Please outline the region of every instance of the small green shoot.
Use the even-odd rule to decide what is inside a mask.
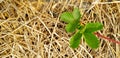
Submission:
[[[81,17],[81,16],[80,12],[78,8],[74,8],[73,12],[64,12],[61,16],[61,20],[67,23],[66,27],[65,28],[67,32],[75,32],[78,28],[78,31],[71,37],[69,43],[70,41],[70,47],[75,48],[77,48],[79,46],[80,42],[80,41],[82,37],[82,35],[85,40],[88,46],[89,46],[94,49],[98,48],[99,46],[99,41],[97,37],[93,34],[94,32],[102,29],[103,27],[103,25],[102,24],[97,22],[98,23],[87,23],[87,24],[83,26],[84,25],[80,25],[80,22],[79,24]]]

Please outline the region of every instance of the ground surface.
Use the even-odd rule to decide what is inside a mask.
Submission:
[[[69,34],[65,31],[64,26],[65,28],[65,23],[59,20],[61,19],[59,18],[61,13],[67,11],[72,11],[74,7],[79,7],[80,10],[82,14],[84,14],[83,18],[81,20],[82,23],[93,22],[98,22],[103,23],[104,27],[105,28],[101,31],[99,31],[102,35],[107,36],[111,38],[116,40],[120,40],[120,3],[119,1],[105,0],[102,1],[98,0],[93,1],[91,0],[48,0],[44,1],[40,0],[0,0],[0,58],[25,58],[93,58],[120,58],[120,45],[110,42],[109,42],[106,40],[100,39],[100,46],[98,49],[94,50],[88,47],[84,41],[84,39],[81,43],[78,49],[71,49],[69,46],[69,38],[70,38],[72,34],[70,32]]]

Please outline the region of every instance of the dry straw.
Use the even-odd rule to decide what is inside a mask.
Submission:
[[[102,34],[116,40],[120,40],[120,3],[119,1],[95,0],[97,1],[87,0],[48,0],[44,1],[40,0],[0,0],[0,58],[45,58],[119,58],[120,56],[120,45],[109,42],[102,39],[100,39],[101,41],[100,47],[98,49],[94,50],[90,49],[85,43],[83,39],[79,48],[72,50],[69,46],[69,39],[72,34],[67,34],[64,28],[65,27],[65,23],[60,21],[59,18],[60,14],[65,11],[72,11],[74,7],[79,7],[80,10],[83,15],[84,12],[84,15],[81,21],[82,23],[93,22],[100,22],[104,24],[104,30],[100,32]]]

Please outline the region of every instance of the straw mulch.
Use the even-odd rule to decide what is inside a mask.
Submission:
[[[116,40],[120,40],[120,3],[119,1],[105,0],[94,0],[96,1],[88,0],[42,0],[0,0],[0,58],[45,58],[119,58],[120,56],[120,45],[118,44],[113,43],[106,40],[100,39],[100,46],[99,48],[94,50],[88,47],[84,41],[83,39],[79,47],[80,48],[72,49],[69,46],[69,39],[73,33],[67,33],[64,28],[65,28],[65,23],[59,20],[61,19],[59,18],[61,14],[62,13],[66,11],[72,11],[74,7],[79,7],[80,10],[82,14],[84,14],[83,18],[81,20],[82,23],[93,22],[99,22],[103,23],[104,27],[105,28],[101,31],[99,31],[102,35],[107,36],[111,38]]]

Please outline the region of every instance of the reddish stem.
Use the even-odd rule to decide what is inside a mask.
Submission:
[[[120,44],[120,41],[117,41],[113,39],[106,37],[97,32],[98,33],[93,33],[96,35],[99,37],[100,37],[109,41],[115,43]]]

